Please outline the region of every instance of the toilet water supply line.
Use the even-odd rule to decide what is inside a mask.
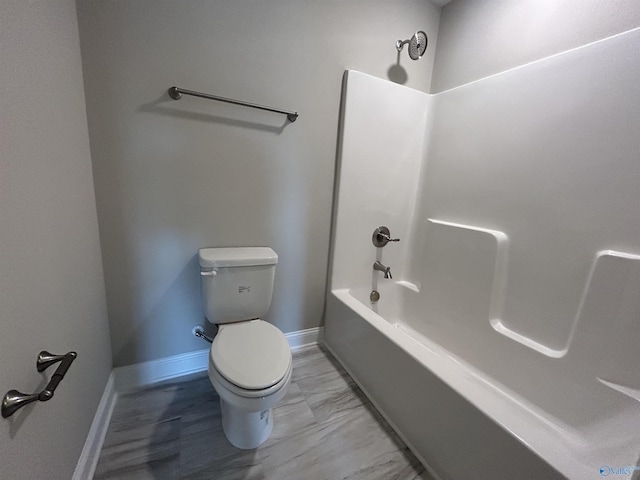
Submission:
[[[204,333],[204,329],[203,329],[202,325],[196,325],[193,329],[192,331],[195,336],[201,338],[209,343],[212,343],[213,341],[214,340]]]

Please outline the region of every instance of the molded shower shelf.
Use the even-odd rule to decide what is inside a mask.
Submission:
[[[479,250],[480,254],[493,255],[491,263],[485,263],[486,267],[483,273],[487,278],[491,277],[489,317],[490,324],[495,331],[548,357],[560,358],[566,355],[574,338],[577,327],[583,317],[591,315],[586,309],[597,307],[601,311],[606,304],[608,311],[615,312],[618,307],[611,303],[617,300],[617,295],[604,293],[603,288],[610,289],[612,284],[617,286],[614,292],[632,288],[640,292],[640,255],[610,250],[599,251],[594,260],[584,288],[578,309],[573,320],[570,334],[563,348],[553,348],[531,337],[520,333],[508,325],[508,321],[503,318],[506,297],[509,238],[504,232],[485,228],[433,219],[428,219],[429,225],[427,247],[432,249],[435,255],[448,255],[453,258],[458,254],[464,259],[463,251]]]

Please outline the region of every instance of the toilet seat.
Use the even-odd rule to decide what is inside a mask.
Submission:
[[[269,388],[258,390],[250,390],[241,388],[225,379],[210,361],[209,376],[219,394],[221,393],[216,386],[216,382],[225,389],[232,394],[249,399],[255,398],[256,399],[263,399],[271,395],[275,394],[283,388],[287,386],[291,377],[292,369],[292,364],[290,367],[284,377],[277,383]]]
[[[221,325],[211,347],[210,354],[210,362],[219,377],[220,382],[236,394],[249,397],[266,395],[279,389],[286,381],[291,372],[292,364],[292,358],[289,344],[284,334],[276,327],[265,321],[258,319],[249,321]]]

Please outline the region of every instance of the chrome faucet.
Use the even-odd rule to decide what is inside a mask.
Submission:
[[[384,278],[387,279],[392,279],[392,276],[390,271],[390,267],[383,265],[380,261],[376,261],[373,265],[373,270],[384,272]]]

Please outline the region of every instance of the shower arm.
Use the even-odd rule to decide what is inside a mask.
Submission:
[[[404,45],[409,43],[410,42],[409,38],[408,40],[401,41],[403,40],[397,40],[396,44],[396,48],[398,52],[401,52],[403,48]]]

